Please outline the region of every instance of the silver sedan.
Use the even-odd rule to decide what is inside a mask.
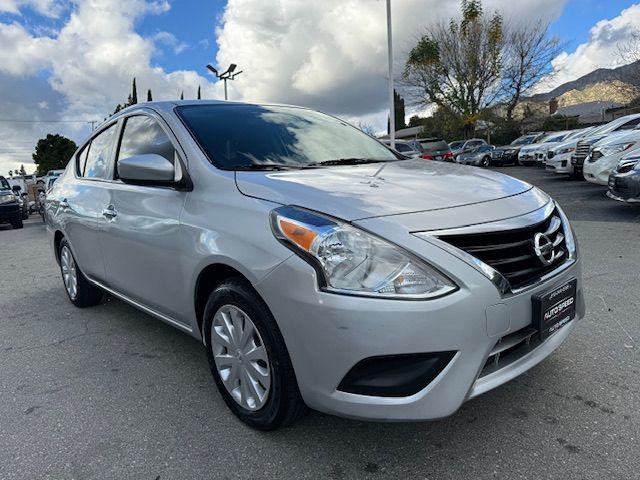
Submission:
[[[217,388],[232,412],[252,427],[267,430],[290,424],[308,407],[333,414],[362,419],[392,421],[436,419],[452,414],[466,401],[516,377],[546,358],[565,340],[584,313],[583,285],[576,241],[564,212],[548,195],[526,183],[495,172],[403,157],[341,120],[306,108],[207,101],[140,103],[106,120],[80,147],[46,198],[46,222],[67,297],[79,308],[98,306],[105,291],[202,341]]]

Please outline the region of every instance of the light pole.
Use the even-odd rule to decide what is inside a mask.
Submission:
[[[389,96],[390,110],[389,123],[390,145],[392,149],[395,149],[395,115],[394,92],[393,67],[392,31],[391,14],[391,0],[386,0],[387,18],[387,29],[388,51],[388,70],[389,78],[388,82]]]
[[[228,98],[227,85],[227,80],[234,80],[236,76],[243,72],[241,71],[234,73],[238,65],[231,63],[229,67],[226,71],[222,73],[218,73],[218,70],[213,67],[213,66],[209,64],[205,67],[209,70],[220,80],[223,80],[224,84],[224,90],[225,100],[229,99]]]

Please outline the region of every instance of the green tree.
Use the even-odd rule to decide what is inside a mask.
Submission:
[[[496,88],[501,72],[501,54],[503,46],[503,19],[500,14],[486,15],[483,10],[481,0],[461,0],[461,16],[460,20],[452,19],[448,24],[443,22],[433,25],[410,51],[404,68],[403,77],[405,82],[419,91],[420,103],[424,105],[434,104],[458,115],[463,119],[464,124],[472,128],[482,110],[492,103],[496,95]]]
[[[199,84],[197,92],[197,99],[200,100],[201,98],[201,88]]]
[[[19,169],[19,174],[24,177],[27,175],[26,168],[25,170],[24,164],[21,164],[20,171]]]
[[[184,100],[184,92],[181,92],[180,100]]]
[[[153,101],[152,96],[152,94],[151,89],[148,89],[147,96],[147,101],[149,102]]]
[[[45,174],[48,170],[65,168],[71,157],[77,148],[75,142],[65,137],[58,134],[48,134],[45,138],[38,140],[36,145],[35,152],[32,156],[34,162],[37,166],[37,170],[38,174]]]

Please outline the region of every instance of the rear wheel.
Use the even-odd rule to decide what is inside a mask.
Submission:
[[[65,289],[70,300],[77,307],[82,308],[97,305],[101,301],[103,294],[102,290],[90,283],[79,269],[66,239],[62,239],[59,248],[60,268]]]
[[[267,306],[247,281],[241,278],[233,278],[222,283],[211,293],[205,308],[203,332],[211,371],[218,388],[226,404],[238,418],[250,426],[262,430],[272,430],[286,426],[296,420],[306,409],[300,394],[291,362],[284,341],[275,321]]]

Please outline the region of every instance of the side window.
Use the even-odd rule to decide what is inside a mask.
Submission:
[[[82,151],[78,153],[77,158],[77,162],[76,171],[78,176],[83,176],[83,174],[86,162],[87,155],[89,150],[90,144],[87,144]]]
[[[408,145],[404,144],[397,144],[396,146],[396,150],[399,152],[408,152],[412,150]]]
[[[79,170],[79,174],[84,177],[91,178],[105,178],[109,156],[114,140],[116,129],[114,124],[103,131],[91,140],[90,144],[81,152],[79,157],[81,169]]]
[[[165,158],[173,164],[175,157],[175,149],[169,138],[160,125],[152,117],[138,115],[127,118],[124,128],[117,158],[119,159],[126,158],[136,155],[149,154],[157,154]]]
[[[631,130],[635,128],[640,122],[640,118],[637,118],[625,123],[616,129],[616,131],[621,130]]]

